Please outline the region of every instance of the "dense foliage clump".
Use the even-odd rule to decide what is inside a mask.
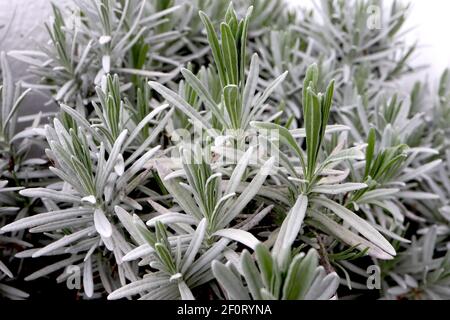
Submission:
[[[408,63],[416,48],[405,43],[402,30],[410,8],[395,2],[389,7],[379,0],[350,1],[324,0],[314,9],[291,8],[282,0],[240,1],[160,0],[78,0],[65,7],[53,6],[53,18],[45,26],[50,40],[35,50],[1,52],[0,175],[0,294],[11,299],[28,298],[22,283],[44,277],[60,283],[72,283],[78,271],[82,286],[67,286],[82,298],[197,299],[335,299],[365,296],[387,299],[450,299],[450,256],[448,243],[450,232],[450,72],[444,71],[436,93],[425,83],[416,83],[407,95],[400,85],[404,76],[417,71]],[[47,95],[55,110],[24,116],[20,105],[35,94]],[[13,82],[9,62],[13,59],[29,64],[27,81]],[[28,261],[40,261],[40,269]]]

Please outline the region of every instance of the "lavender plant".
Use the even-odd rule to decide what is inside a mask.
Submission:
[[[79,270],[83,286],[76,293],[84,299],[251,299],[286,300],[351,298],[367,292],[367,267],[376,267],[380,284],[379,299],[448,299],[449,269],[448,251],[450,178],[448,145],[449,71],[443,73],[437,92],[431,91],[426,84],[417,83],[408,95],[397,86],[405,74],[415,72],[408,64],[417,47],[405,45],[403,34],[408,8],[396,2],[387,10],[383,1],[348,1],[325,0],[311,9],[289,9],[283,0],[245,1],[150,1],[81,0],[64,7],[53,6],[53,17],[46,25],[49,41],[35,49],[1,54],[2,79],[0,212],[2,257],[0,263],[0,292],[10,299],[25,298],[29,295],[11,286],[17,274],[7,266],[10,261],[37,259],[45,266],[28,270],[26,281],[44,277],[66,284],[74,277],[70,270]],[[58,108],[48,114],[22,115],[19,107],[31,91],[46,95]],[[14,84],[7,56],[28,64],[33,78]]]

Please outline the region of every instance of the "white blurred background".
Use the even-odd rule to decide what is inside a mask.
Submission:
[[[421,65],[425,64],[429,65],[429,69],[418,77],[429,76],[429,80],[434,81],[446,67],[450,67],[450,20],[449,16],[450,10],[450,0],[410,0],[412,6],[411,19],[409,20],[408,27],[416,26],[417,28],[409,34],[408,41],[413,42],[418,40],[420,45],[419,52],[415,59],[416,65]],[[0,25],[5,24],[13,16],[15,17],[10,27],[8,35],[5,39],[0,38],[0,50],[23,49],[29,48],[33,41],[43,41],[44,37],[42,22],[48,19],[50,15],[50,0],[0,0]],[[313,0],[289,0],[292,5],[311,6]],[[20,66],[16,66],[16,71],[18,75],[23,74],[23,68]],[[56,4],[67,2],[67,0],[54,0]],[[0,35],[4,33],[0,30]]]
[[[409,41],[414,41],[417,39],[422,47],[418,50],[420,55],[416,58],[418,63],[430,64],[430,74],[437,77],[445,68],[450,67],[450,20],[449,16],[450,10],[450,1],[446,0],[414,0],[412,4],[411,18],[409,24],[418,26],[409,36]]]

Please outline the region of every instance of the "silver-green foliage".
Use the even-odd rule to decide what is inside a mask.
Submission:
[[[365,291],[365,285],[354,280],[354,275],[364,275],[367,263],[377,265],[382,272],[381,298],[448,298],[449,268],[448,253],[450,181],[449,92],[449,71],[444,72],[437,92],[430,92],[424,84],[416,83],[410,95],[398,94],[395,85],[405,73],[414,71],[407,64],[416,47],[406,45],[400,34],[409,10],[396,2],[386,11],[382,0],[348,1],[324,0],[312,10],[288,10],[282,0],[246,1],[147,1],[79,0],[70,8],[53,7],[53,19],[47,26],[50,41],[37,51],[12,51],[8,55],[30,65],[30,72],[38,77],[38,83],[23,84],[38,91],[49,90],[59,108],[45,125],[43,114],[19,118],[17,110],[30,89],[23,91],[13,82],[4,52],[1,57],[2,83],[0,189],[2,234],[0,240],[33,247],[16,254],[16,258],[60,256],[57,261],[25,277],[28,281],[59,271],[56,282],[64,282],[70,276],[64,269],[74,264],[83,270],[84,298],[194,299],[207,296],[230,299],[340,299],[339,284]],[[20,239],[26,229],[41,236],[32,245]],[[17,299],[26,295],[0,283],[0,290]],[[380,8],[384,14],[381,21],[368,21],[372,9]],[[5,276],[13,276],[2,259],[0,270]],[[34,158],[28,154],[31,145],[43,153]],[[19,120],[32,122],[24,131],[17,127]]]

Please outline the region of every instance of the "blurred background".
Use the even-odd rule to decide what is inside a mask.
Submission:
[[[445,68],[450,66],[450,42],[448,38],[450,30],[450,20],[448,16],[450,9],[450,0],[410,0],[412,8],[411,17],[405,29],[414,28],[407,36],[408,41],[412,43],[417,41],[420,46],[414,61],[415,65],[429,65],[428,69],[423,71],[419,76],[424,81],[424,77],[428,77],[431,83],[435,82]],[[6,25],[0,32],[0,51],[32,48],[36,42],[46,41],[43,22],[49,19],[51,13],[50,0],[0,0],[0,25]],[[313,0],[289,0],[292,6],[313,7]],[[25,67],[16,63],[14,67],[16,78],[24,75]],[[53,0],[57,4],[63,4],[71,0]]]

